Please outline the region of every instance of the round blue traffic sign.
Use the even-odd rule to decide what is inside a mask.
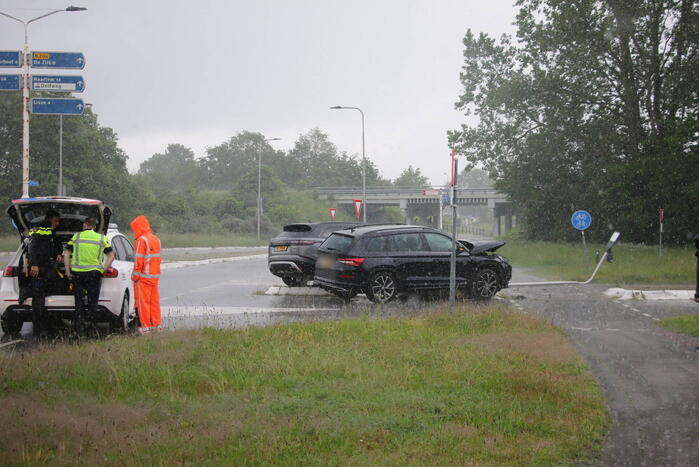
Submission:
[[[571,223],[574,228],[581,231],[585,230],[591,226],[592,220],[591,216],[588,211],[583,210],[579,210],[574,212],[571,218]]]

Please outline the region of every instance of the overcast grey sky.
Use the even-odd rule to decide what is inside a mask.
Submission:
[[[420,168],[435,184],[443,182],[450,163],[445,131],[458,126],[464,119],[453,107],[461,88],[458,79],[462,61],[461,39],[468,28],[496,36],[513,32],[514,0],[328,0],[182,1],[0,0],[0,10],[26,20],[42,14],[46,9],[63,8],[71,4],[87,7],[89,11],[57,14],[29,25],[29,43],[32,50],[83,51],[86,57],[84,98],[99,116],[101,124],[114,128],[133,172],[142,161],[174,142],[184,144],[202,156],[208,146],[216,146],[241,130],[259,131],[270,137],[284,138],[275,147],[289,149],[299,135],[317,126],[342,150],[361,156],[361,129],[359,112],[328,110],[333,105],[362,107],[366,117],[366,152],[386,178],[394,178],[409,165]],[[24,41],[22,25],[0,16],[0,50],[20,50]]]

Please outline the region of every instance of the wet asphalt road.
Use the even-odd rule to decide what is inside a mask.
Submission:
[[[575,346],[599,380],[612,417],[612,428],[606,440],[600,466],[694,466],[699,465],[699,353],[695,349],[699,343],[698,339],[659,328],[656,321],[665,317],[696,313],[699,308],[693,301],[617,301],[602,296],[606,286],[589,285],[587,286],[529,287],[513,288],[505,291],[506,298],[520,310],[539,316],[566,330]],[[520,270],[517,280],[527,280]]]

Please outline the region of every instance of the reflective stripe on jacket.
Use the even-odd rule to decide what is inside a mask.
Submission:
[[[130,224],[136,238],[135,245],[135,261],[132,279],[137,280],[143,280],[148,283],[153,283],[157,282],[160,276],[161,254],[161,247],[159,239],[152,232],[149,224],[145,216],[139,216]]]
[[[85,230],[75,234],[67,244],[73,248],[73,253],[71,259],[71,270],[78,272],[83,272],[96,270],[102,272],[104,271],[103,261],[105,249],[112,248],[105,235],[96,232],[92,230]]]

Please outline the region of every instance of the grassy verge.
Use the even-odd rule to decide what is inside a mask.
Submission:
[[[361,319],[236,330],[209,329],[163,333],[143,339],[123,337],[77,346],[64,346],[0,358],[0,424],[0,453],[5,463],[91,464],[334,465],[456,464],[483,465],[561,465],[596,455],[609,420],[598,385],[559,330],[540,320],[495,305],[487,308],[464,307],[450,314],[443,305],[418,317],[395,319]]]
[[[663,250],[663,256],[659,258],[657,247],[630,245],[621,245],[614,248],[614,262],[603,264],[595,280],[596,282],[620,285],[636,284],[681,285],[692,284],[695,279],[696,261],[693,255],[693,249],[685,248],[667,248]],[[548,278],[563,280],[586,280],[593,271],[596,264],[595,257],[595,250],[599,250],[601,255],[604,251],[604,245],[598,244],[588,245],[588,259],[584,259],[582,246],[578,244],[565,244],[545,242],[530,242],[513,240],[497,252],[510,259],[514,266],[527,267]]]
[[[659,323],[661,326],[671,330],[685,333],[695,337],[699,337],[699,314],[692,315],[686,315],[661,319]]]

